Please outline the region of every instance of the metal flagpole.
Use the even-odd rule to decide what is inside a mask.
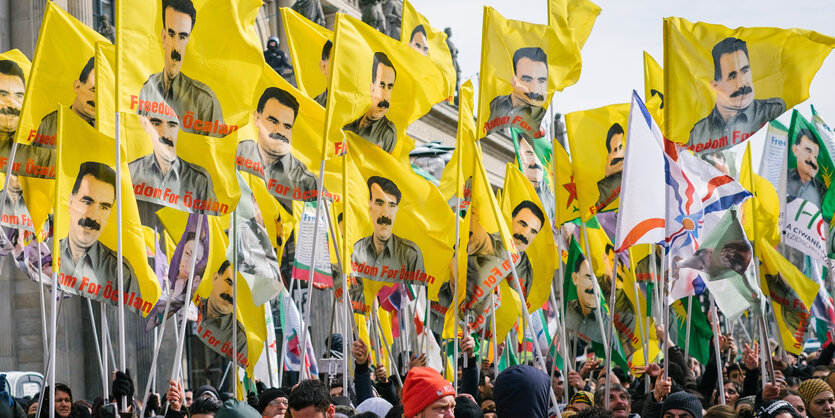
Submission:
[[[497,333],[497,325],[495,313],[495,290],[490,295],[490,301],[492,333],[492,338],[494,351],[494,355],[493,359],[494,363],[494,368],[498,368],[499,359],[498,356]]]
[[[49,378],[50,372],[51,358],[47,358],[45,364],[45,373],[44,380],[49,382],[50,376]],[[45,394],[44,389],[40,393],[38,401],[38,408],[35,416],[40,418],[41,408]],[[58,300],[58,314],[60,315],[63,299],[63,292],[59,292],[57,297],[62,298]],[[51,342],[45,342],[45,344],[50,344],[49,352],[53,352],[52,351],[54,340]],[[57,322],[57,316],[56,318],[56,324]],[[55,295],[55,293],[52,294]]]
[[[722,365],[719,346],[720,338],[718,322],[718,316],[714,297],[711,292],[709,295],[710,299],[710,311],[713,318],[712,324],[715,341],[714,342],[714,347],[716,359],[717,372],[719,381],[719,391],[721,405],[726,405],[726,400],[724,392],[724,386],[722,369]],[[689,311],[687,316],[690,316]]]
[[[612,367],[612,353],[615,345],[613,333],[614,328],[615,306],[617,276],[618,258],[618,254],[616,251],[614,254],[613,270],[611,280],[609,311],[609,317],[607,335],[607,340],[609,343],[606,347],[607,358],[606,365],[606,382],[604,403],[606,409],[609,409],[610,403],[609,397],[610,393],[610,379]]]
[[[111,339],[109,330],[109,326],[105,328],[105,337],[107,341],[107,348],[109,349],[111,362],[112,363],[112,367],[114,371],[119,369],[118,368],[116,364],[116,357]]]
[[[645,318],[641,309],[642,307],[640,301],[640,295],[638,287],[637,280],[632,280],[633,285],[634,297],[637,313],[637,317],[643,348],[644,365],[647,366],[649,363],[648,353],[649,343],[649,329],[646,329]],[[649,385],[648,374],[645,384],[645,390],[649,390]],[[631,254],[630,255],[630,260],[633,260]]]
[[[189,272],[190,271],[185,292],[184,307],[181,311],[182,313],[182,318],[178,335],[181,337],[178,342],[172,368],[170,380],[177,380],[180,373],[182,359],[182,355],[185,338],[186,324],[188,320],[187,312],[192,296],[192,288],[194,275],[197,261],[197,257],[193,257]],[[201,233],[203,222],[206,218],[206,214],[201,214],[198,218],[198,223],[195,229],[195,235],[198,242],[201,238]]]
[[[589,248],[589,242],[587,228],[585,223],[583,223],[582,228],[584,239],[584,244],[587,255],[584,255],[589,264],[589,270],[593,280],[593,288],[597,304],[602,299],[598,281],[594,271],[591,255]],[[603,320],[602,307],[599,307],[599,311],[596,317],[603,342],[604,347],[608,346],[607,334],[604,328]]]
[[[379,335],[382,339],[383,343],[386,348],[386,352],[388,356],[390,363],[392,371],[393,371],[399,386],[402,388],[403,384],[400,375],[399,370],[396,364],[396,360],[392,352],[391,347],[393,347],[389,345],[380,323],[378,315],[375,308],[375,313],[377,330],[374,332],[379,332]]]
[[[57,269],[53,269],[52,275],[53,285],[51,308],[51,334],[50,338],[51,342],[50,347],[50,359],[48,367],[49,379],[49,401],[51,405],[54,405],[55,399],[55,370],[57,346],[57,298],[62,296],[57,292],[58,286]],[[55,410],[54,406],[49,406],[49,418],[55,418]]]
[[[662,300],[660,305],[662,315],[662,319],[664,327],[665,338],[663,350],[664,350],[664,368],[663,379],[666,379],[669,375],[669,356],[668,356],[670,344],[669,319],[668,292],[667,293],[668,274],[672,274],[672,257],[668,257],[665,253],[664,258],[667,265],[667,272],[661,276],[662,278],[662,286],[661,290]]]
[[[458,350],[459,312],[459,307],[461,302],[459,299],[459,287],[462,282],[459,269],[459,259],[461,250],[460,246],[460,211],[461,197],[457,194],[460,189],[460,175],[458,179],[458,187],[456,190],[456,205],[455,213],[456,217],[455,230],[455,249],[454,256],[455,264],[454,271],[455,285],[453,288],[453,296],[454,302],[452,307],[453,311],[454,326],[453,349],[453,364],[454,368],[453,379],[453,388],[458,389]],[[462,159],[459,151],[458,155],[459,172]],[[466,285],[466,276],[463,283]]]
[[[108,342],[106,337],[108,330],[106,311],[106,304],[100,302],[100,315],[101,337],[102,341],[101,350],[102,361],[105,369],[105,373],[102,377],[103,381],[103,390],[105,399],[109,399],[109,390],[108,349],[107,350]]]
[[[169,296],[166,301],[158,337],[156,339],[157,333],[156,335],[157,328],[155,328],[155,332],[154,351],[152,357],[151,368],[143,397],[142,406],[139,417],[144,417],[145,408],[151,387],[151,381],[156,382],[156,375],[158,355],[165,333],[166,324],[168,316],[171,301],[170,292],[170,285],[169,280],[163,280],[166,287],[166,292]]]
[[[3,190],[0,193],[0,215],[4,214],[5,207],[5,203],[6,197],[8,193],[8,189],[12,174],[13,170],[14,162],[16,156],[16,152],[18,144],[13,137],[8,139],[12,142],[12,147],[9,158],[7,161],[7,167]]]
[[[46,317],[45,292],[44,288],[46,285],[44,282],[43,278],[42,257],[40,251],[41,242],[38,242],[38,273],[39,291],[42,327],[42,336],[44,344],[44,363],[45,365],[49,356],[48,341],[48,325]],[[58,290],[53,288],[50,294],[56,294]]]
[[[117,236],[117,262],[119,267],[117,271],[118,301],[118,311],[119,361],[119,368],[121,372],[126,372],[126,354],[124,306],[125,302],[123,248],[122,232],[123,233],[121,182],[121,164],[120,127],[120,112],[115,112],[115,150],[116,156],[115,160],[116,176],[115,192],[116,196]],[[126,413],[128,406],[128,401],[126,396],[122,396],[122,411]]]
[[[98,338],[98,333],[96,329],[96,322],[95,322],[91,299],[85,298],[87,303],[88,311],[96,349],[96,353],[98,362],[100,367],[100,371],[103,379],[103,384],[107,382],[106,377],[107,375],[104,364],[102,361],[100,344]]]
[[[348,387],[348,380],[350,356],[350,343],[353,339],[348,330],[348,325],[353,319],[351,301],[348,288],[347,277],[342,266],[342,256],[338,245],[334,245],[335,255],[336,253],[337,263],[340,267],[340,272],[342,284],[342,302],[344,309],[344,315],[345,325],[343,333],[343,387],[347,393]],[[327,210],[326,218],[328,227],[331,235],[334,239],[334,243],[336,243],[336,230],[333,224],[330,210],[331,206],[329,200],[324,200]]]
[[[232,212],[232,218],[230,226],[232,234],[233,243],[232,267],[233,271],[232,284],[233,311],[232,336],[232,368],[234,371],[234,379],[232,384],[233,390],[233,398],[238,399],[237,387],[238,381],[238,377],[237,358],[238,354],[237,349],[237,333],[238,329],[237,316],[237,288],[238,284],[237,275],[237,253],[238,249],[237,220],[237,210]]]

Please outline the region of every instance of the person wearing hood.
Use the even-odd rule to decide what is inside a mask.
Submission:
[[[264,52],[264,58],[268,65],[272,68],[280,75],[284,78],[288,70],[292,73],[292,66],[285,51],[279,49],[280,41],[276,36],[272,36],[268,39],[267,48]]]
[[[804,381],[798,389],[807,411],[807,416],[811,418],[832,418],[835,414],[835,397],[832,390],[826,382],[821,379],[814,378]]]
[[[756,418],[802,418],[802,416],[792,405],[785,401],[781,400],[773,400],[764,403],[756,410]]]
[[[493,393],[496,404],[496,411],[499,418],[520,416],[533,417],[548,417],[551,386],[549,376],[540,370],[528,365],[514,365],[501,372],[497,377],[494,384]]]
[[[260,414],[253,408],[244,401],[239,401],[232,399],[225,401],[215,415],[216,418],[260,418]]]

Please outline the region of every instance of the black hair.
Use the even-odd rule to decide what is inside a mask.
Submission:
[[[715,45],[712,50],[712,54],[714,65],[714,81],[719,81],[722,77],[722,71],[720,61],[722,55],[729,54],[739,51],[743,51],[748,59],[748,51],[746,42],[734,37],[729,37],[724,39]]]
[[[798,133],[796,142],[798,145],[801,139],[801,138],[805,136],[807,138],[813,143],[819,146],[820,148],[820,142],[817,136],[813,134],[811,130],[807,128],[801,128]]]
[[[175,11],[186,14],[191,18],[191,28],[193,29],[196,19],[196,10],[191,0],[162,0],[162,18],[163,28],[165,28],[165,13],[166,9],[170,7]]]
[[[89,161],[81,164],[77,177],[73,186],[71,194],[75,195],[79,190],[83,177],[87,175],[91,175],[98,180],[109,184],[114,187],[114,198],[115,194],[116,174],[113,168],[99,162]]]
[[[609,129],[607,133],[606,142],[606,147],[608,152],[612,152],[611,145],[611,140],[615,135],[620,134],[624,134],[624,130],[622,126],[618,123],[614,123]]]
[[[288,399],[289,407],[292,410],[298,411],[311,406],[319,412],[325,413],[332,402],[330,398],[329,393],[325,385],[322,381],[313,379],[304,380],[298,384],[296,388],[291,392]]]
[[[282,89],[275,87],[267,87],[262,94],[257,105],[256,109],[258,113],[262,112],[267,101],[271,99],[276,99],[279,103],[292,109],[294,113],[294,122],[297,116],[299,108],[298,100],[290,93]]]
[[[221,408],[222,404],[219,400],[212,397],[203,397],[196,399],[194,399],[192,404],[189,408],[189,410],[192,415],[199,414],[205,414],[215,416],[218,410]]]
[[[417,33],[422,33],[427,40],[428,38],[427,34],[423,25],[422,24],[416,26],[411,33],[410,38],[410,42],[413,41]]]
[[[322,49],[321,59],[322,61],[326,61],[330,59],[330,54],[333,44],[331,40],[327,40],[323,46]]]
[[[546,72],[547,70],[547,56],[543,49],[539,47],[523,47],[525,48],[520,48],[515,51],[513,57],[513,68],[514,74],[516,74],[517,66],[518,62],[523,58],[527,58],[535,62],[543,62],[546,66]]]
[[[94,68],[95,62],[95,57],[91,57],[87,62],[83,68],[79,76],[78,80],[82,83],[86,83],[88,79],[90,74]]]
[[[383,65],[390,68],[394,71],[396,80],[396,70],[394,66],[390,60],[385,53],[381,52],[375,52],[374,54],[372,68],[372,82],[376,81],[378,65],[382,64]]]
[[[217,274],[221,275],[231,266],[231,262],[228,260],[224,260],[217,272]]]
[[[543,213],[541,209],[533,202],[529,200],[523,200],[513,209],[512,214],[512,219],[523,209],[529,209],[540,221],[541,225],[545,225],[545,218]]]
[[[396,199],[396,203],[400,204],[401,196],[402,198],[401,192],[394,182],[386,178],[378,176],[372,176],[367,180],[367,184],[369,192],[369,196],[371,196],[371,185],[376,184],[381,188],[384,193],[394,196]]]
[[[586,258],[584,254],[580,253],[575,261],[573,268],[573,272],[578,272],[582,265],[586,260]]]
[[[23,71],[21,67],[15,61],[11,60],[0,60],[0,74],[5,74],[11,76],[15,76],[19,77],[25,86],[25,76]]]

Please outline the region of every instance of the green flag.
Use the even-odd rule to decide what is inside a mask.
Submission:
[[[693,298],[691,309],[688,312],[687,305],[687,298],[682,298],[674,302],[671,306],[675,319],[675,325],[677,333],[677,345],[685,348],[687,336],[687,317],[690,316],[690,332],[689,355],[696,359],[702,364],[707,364],[710,355],[709,350],[709,341],[713,337],[713,333],[705,315],[702,311],[701,304],[697,298]]]

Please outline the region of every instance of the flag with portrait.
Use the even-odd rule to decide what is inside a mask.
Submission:
[[[643,56],[644,84],[644,101],[652,116],[663,132],[664,132],[664,116],[663,112],[664,106],[664,73],[662,68],[650,54],[644,51]]]
[[[321,106],[325,107],[331,70],[333,39],[333,32],[311,21],[289,7],[281,7],[280,11],[296,80],[299,89],[309,98],[316,100]]]
[[[53,268],[58,267],[59,284],[66,292],[115,305],[121,296],[126,306],[145,317],[150,313],[160,296],[160,286],[146,259],[145,244],[123,150],[118,175],[116,169],[115,140],[97,132],[82,119],[69,114],[70,109],[60,106],[58,116],[57,167],[55,184],[53,260]],[[117,255],[117,225],[119,212],[121,212],[122,230],[122,260]],[[123,295],[118,292],[118,275],[120,271],[123,277]],[[121,191],[121,208],[116,205],[117,180]]]
[[[417,11],[410,1],[404,0],[402,7],[401,32],[400,37],[401,41],[424,55],[428,56],[441,70],[448,85],[447,97],[451,98],[455,93],[457,85],[457,74],[447,40],[447,34],[431,26],[428,19]]]

